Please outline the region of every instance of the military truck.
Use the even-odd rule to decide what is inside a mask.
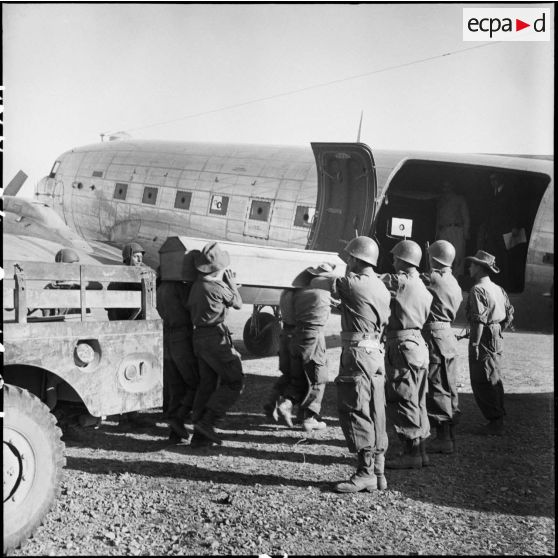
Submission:
[[[4,261],[4,359],[3,374],[4,553],[18,546],[29,537],[42,522],[59,493],[65,460],[62,435],[57,418],[65,406],[81,406],[83,416],[100,417],[156,407],[162,405],[162,375],[163,355],[162,322],[155,308],[155,274],[150,268],[104,265]],[[112,308],[129,309],[131,319],[109,321],[106,313]]]

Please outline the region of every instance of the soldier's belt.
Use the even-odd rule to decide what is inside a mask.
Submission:
[[[346,332],[342,331],[341,334],[342,347],[353,347],[376,348],[382,348],[379,339],[379,334],[375,333],[351,332]]]
[[[445,329],[449,329],[452,327],[451,326],[450,322],[429,322],[424,324],[423,329],[423,330],[428,331]]]
[[[421,335],[420,329],[416,328],[410,328],[406,329],[386,331],[386,339],[390,340],[391,339],[400,339],[407,338],[419,335]]]

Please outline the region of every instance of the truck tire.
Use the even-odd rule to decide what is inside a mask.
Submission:
[[[47,406],[26,390],[12,385],[4,384],[3,389],[4,409],[3,432],[3,471],[4,525],[3,554],[19,547],[35,530],[41,524],[60,492],[63,469],[66,463],[64,455],[64,444],[61,440],[61,432]]]
[[[279,336],[281,329],[279,320],[273,315],[267,312],[261,312],[257,314],[258,324],[258,334],[254,335],[251,331],[253,317],[249,318],[245,324],[243,332],[243,339],[246,349],[252,354],[259,357],[270,356],[276,356],[279,349]]]

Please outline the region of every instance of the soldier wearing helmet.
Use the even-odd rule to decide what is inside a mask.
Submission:
[[[136,242],[125,244],[122,250],[122,257],[124,265],[137,267],[144,266],[143,261],[143,257],[145,250]],[[131,319],[138,314],[138,309],[132,308],[109,308],[107,311],[109,320],[126,320]],[[128,283],[110,283],[106,290],[119,290],[134,291],[141,290],[141,285],[138,283]]]
[[[78,254],[74,249],[68,248],[63,248],[58,251],[55,256],[55,263],[65,263],[70,264],[75,263],[79,263],[80,259]],[[46,285],[45,289],[62,289],[79,290],[80,287],[79,282],[66,280],[58,280]],[[58,308],[42,309],[43,316],[65,316],[69,314],[76,314],[80,312],[80,308]]]
[[[329,283],[320,282],[333,275],[335,265],[324,262],[315,267],[309,267],[295,277],[293,281],[294,291],[292,295],[292,305],[294,326],[289,346],[289,381],[285,386],[277,408],[278,414],[289,427],[293,427],[291,414],[294,403],[299,405],[299,414],[304,430],[309,433],[315,430],[323,430],[328,426],[321,419],[320,414],[323,397],[328,377],[324,328],[329,318],[332,301],[329,291]]]
[[[356,472],[346,481],[337,483],[334,488],[337,492],[348,493],[387,488],[384,472],[384,456],[388,446],[385,409],[385,379],[384,352],[380,340],[390,312],[390,294],[373,269],[377,264],[379,249],[375,241],[367,236],[358,236],[349,242],[340,255],[347,263],[345,276],[332,279],[330,285],[332,296],[340,301],[342,350],[338,375],[335,381],[337,388],[337,405],[340,422],[349,451],[357,454]]]
[[[146,251],[137,243],[133,242],[125,245],[122,250],[122,255],[123,263],[128,266],[143,266],[143,256]],[[126,427],[132,426],[145,427],[152,425],[151,421],[142,417],[138,412],[134,411],[120,415],[119,424]],[[135,308],[107,308],[108,320],[127,320],[134,319],[139,313],[139,309]],[[107,290],[136,291],[140,291],[142,286],[138,283],[132,282],[109,283]]]
[[[403,240],[396,244],[391,251],[396,274],[386,274],[381,277],[391,294],[391,311],[386,332],[386,395],[388,411],[392,418],[393,425],[403,446],[403,452],[395,458],[387,461],[385,466],[396,469],[419,468],[428,463],[424,441],[430,434],[430,430],[426,407],[428,360],[428,349],[420,332],[428,316],[433,298],[421,280],[417,269],[421,261],[422,253],[418,244],[411,240]]]
[[[429,246],[428,253],[431,272],[420,276],[433,298],[427,320],[423,327],[423,335],[429,350],[428,394],[425,401],[430,422],[436,429],[436,438],[427,445],[427,452],[449,454],[454,452],[454,428],[459,416],[457,385],[457,361],[456,340],[451,327],[463,298],[461,289],[451,270],[456,251],[452,244],[445,240],[438,240]]]

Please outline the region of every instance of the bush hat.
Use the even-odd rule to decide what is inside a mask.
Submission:
[[[230,257],[228,252],[222,249],[217,242],[211,242],[206,244],[199,253],[194,254],[194,264],[197,270],[203,273],[210,273],[224,269],[230,264]]]
[[[332,276],[335,265],[326,262],[324,262],[315,267],[311,266],[305,269],[301,272],[293,279],[292,284],[293,287],[298,288],[305,287],[309,285],[311,280],[315,277],[325,277]]]
[[[465,258],[465,259],[487,268],[495,273],[499,273],[500,271],[495,262],[495,256],[492,255],[482,250],[478,250],[475,256],[469,256]]]

